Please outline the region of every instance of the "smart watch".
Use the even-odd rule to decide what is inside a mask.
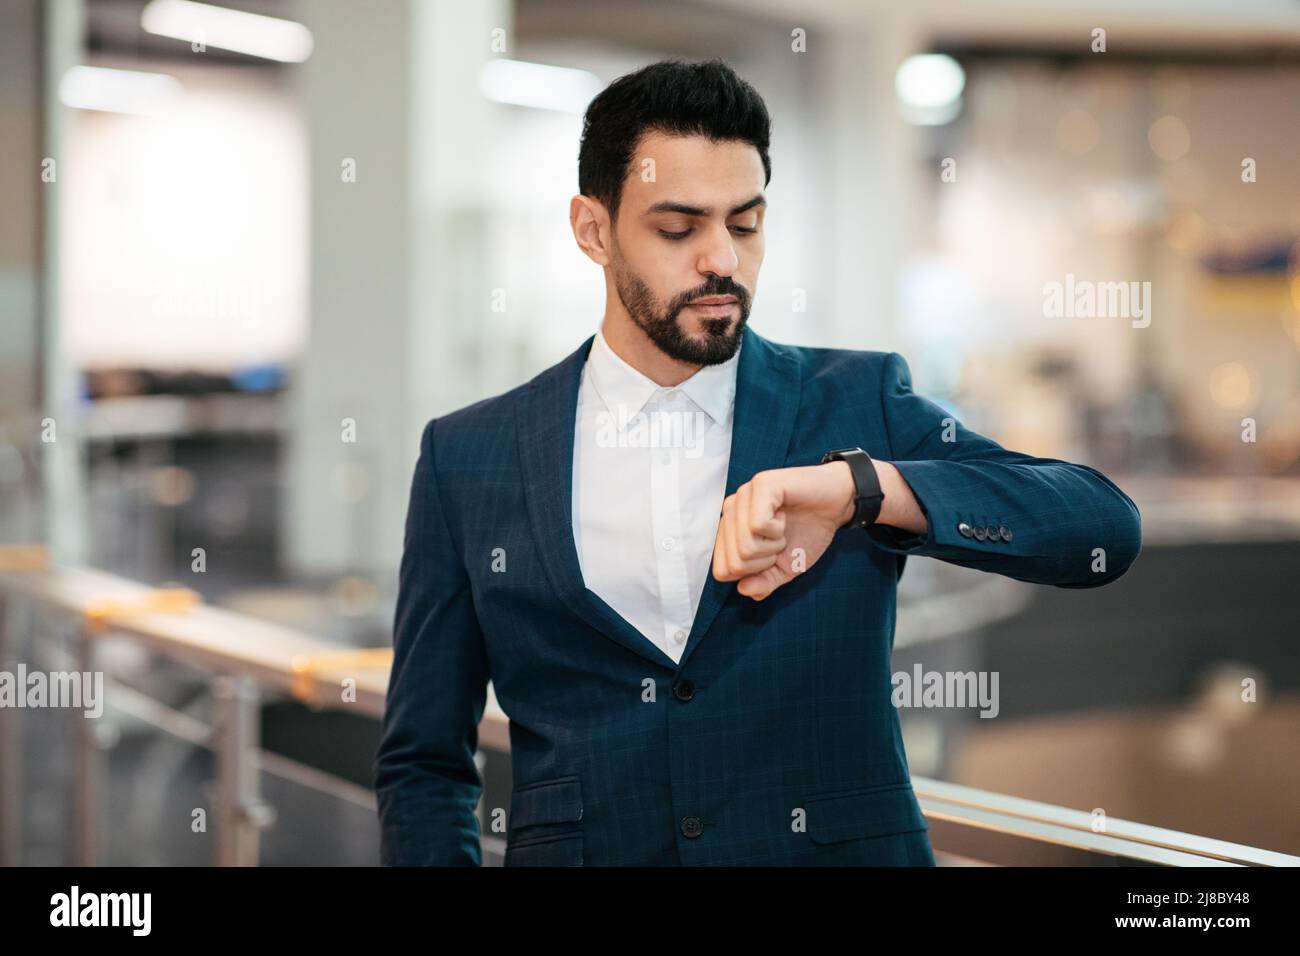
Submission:
[[[856,527],[867,527],[873,524],[880,513],[884,496],[871,457],[859,447],[854,447],[825,452],[821,464],[841,460],[848,463],[854,480],[856,492],[854,514],[849,524]]]

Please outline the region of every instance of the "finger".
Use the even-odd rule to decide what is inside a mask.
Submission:
[[[757,601],[762,601],[791,578],[776,563],[770,567],[759,573],[742,578],[737,585],[737,590]]]
[[[742,561],[750,561],[755,558],[761,545],[755,538],[751,528],[749,518],[754,491],[753,481],[744,483],[737,491],[734,512],[734,537],[737,548],[737,557]]]
[[[724,501],[724,516],[723,523],[725,527],[723,541],[725,555],[730,576],[728,580],[734,580],[747,573],[737,547],[736,540],[737,508],[737,498],[740,488],[736,495],[731,496]]]
[[[715,578],[720,581],[731,580],[729,566],[726,553],[727,502],[724,498],[722,514],[721,512],[715,543],[713,561],[713,573]]]
[[[752,574],[763,570],[771,565],[780,549],[761,546],[749,530],[748,523],[749,499],[754,491],[752,481],[740,487],[732,501],[728,531],[728,556],[732,569],[740,575]]]
[[[718,538],[715,548],[715,562],[721,569],[715,572],[715,577],[721,581],[737,580],[749,572],[744,566],[736,550],[735,539],[736,509],[735,494],[724,499],[722,516],[720,520]]]
[[[780,509],[780,500],[769,483],[751,482],[752,490],[745,503],[749,529],[754,540],[754,546],[758,554],[778,554],[784,547],[785,514]]]

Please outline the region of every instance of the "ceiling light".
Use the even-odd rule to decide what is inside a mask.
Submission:
[[[898,68],[895,78],[895,87],[900,110],[907,121],[919,125],[940,125],[954,120],[961,110],[961,96],[965,83],[965,71],[955,59],[945,54],[919,54],[908,57]]]
[[[164,74],[78,65],[70,68],[64,73],[59,86],[60,101],[65,105],[74,108],[132,114],[153,114],[182,93],[182,87],[174,77]]]
[[[505,59],[493,59],[485,63],[480,74],[480,87],[485,96],[494,101],[506,104],[583,114],[590,102],[603,89],[600,80],[590,72],[550,65]]]
[[[296,63],[305,61],[311,54],[314,44],[311,32],[301,23],[188,0],[151,0],[141,14],[141,26],[146,32],[271,60]]]

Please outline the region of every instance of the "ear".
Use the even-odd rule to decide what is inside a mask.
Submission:
[[[577,244],[592,261],[604,267],[611,262],[610,247],[610,219],[604,203],[580,194],[571,198],[570,211],[570,222]]]

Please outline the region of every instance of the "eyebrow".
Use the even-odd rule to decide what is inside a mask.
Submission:
[[[711,215],[712,209],[694,206],[684,203],[669,200],[665,200],[655,204],[647,209],[644,215],[650,215],[658,213],[676,213],[701,217]],[[758,194],[749,200],[729,210],[728,216],[734,216],[759,206],[766,206],[766,199],[762,194]]]

